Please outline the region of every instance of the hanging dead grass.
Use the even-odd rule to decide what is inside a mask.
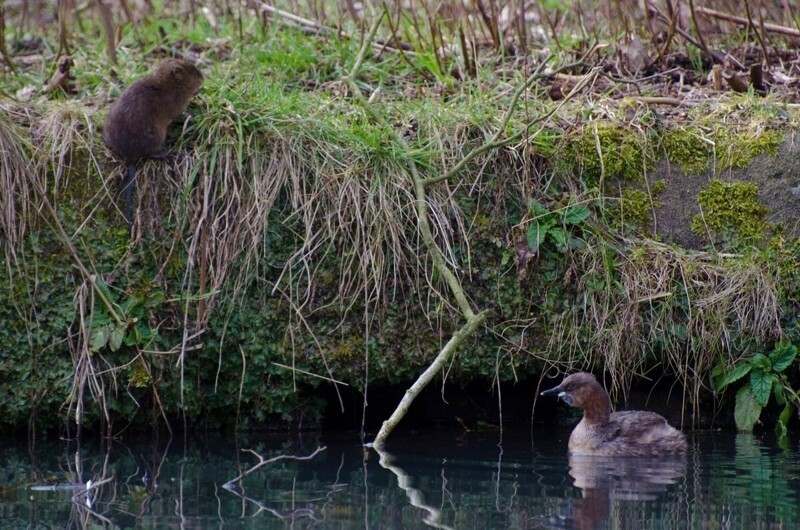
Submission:
[[[29,117],[22,109],[9,104],[0,102],[0,241],[6,251],[13,254],[16,246],[22,240],[27,229],[31,213],[35,206],[30,180],[33,176],[34,166],[30,157],[32,151],[30,143],[20,123],[28,121]]]
[[[360,149],[357,137],[351,145],[335,141],[322,141],[317,132],[306,128],[291,136],[249,134],[241,144],[241,129],[218,122],[196,144],[192,153],[182,160],[168,194],[173,197],[171,217],[183,220],[189,233],[189,263],[201,295],[225,291],[232,296],[242,292],[258,274],[258,259],[264,251],[269,221],[278,219],[296,235],[299,245],[285,262],[273,288],[278,291],[290,287],[293,307],[307,314],[331,306],[345,318],[356,304],[377,311],[407,289],[420,289],[419,281],[426,282],[434,275],[414,234],[417,223],[412,186],[400,160],[378,155],[368,145]],[[448,185],[443,185],[431,194],[432,225],[448,259],[455,262],[455,254],[466,230],[463,215]],[[325,284],[337,285],[336,297],[321,300],[313,295],[318,286]],[[320,277],[331,273],[324,263],[331,258],[339,261],[336,278]],[[282,219],[270,214],[273,210],[285,213]]]
[[[689,253],[649,240],[640,240],[627,256],[618,253],[618,281],[606,272],[607,256],[595,249],[585,254],[587,271],[581,281],[581,291],[586,295],[581,310],[572,312],[567,318],[566,327],[591,330],[591,337],[581,349],[587,364],[604,364],[611,377],[613,392],[625,394],[633,378],[643,376],[655,355],[660,353],[667,368],[678,377],[685,406],[690,405],[695,418],[699,418],[700,393],[705,388],[707,375],[714,364],[740,350],[744,342],[760,343],[778,338],[781,334],[779,315],[777,273],[768,264],[750,256],[716,256],[706,253]],[[588,285],[587,279],[597,272],[607,277],[606,289],[599,292]],[[575,337],[558,336],[564,343],[575,350]]]

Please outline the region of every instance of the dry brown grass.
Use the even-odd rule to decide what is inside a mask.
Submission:
[[[9,256],[13,255],[16,247],[26,232],[31,213],[36,208],[30,181],[34,176],[35,169],[30,157],[31,145],[23,125],[28,119],[27,113],[22,108],[0,101],[0,242]]]
[[[578,357],[572,357],[577,364],[602,365],[611,375],[612,392],[625,395],[633,377],[646,376],[654,358],[661,358],[667,372],[677,375],[684,404],[691,407],[695,418],[699,418],[700,394],[706,387],[708,374],[713,365],[741,350],[742,344],[749,342],[762,343],[779,338],[782,333],[779,316],[777,272],[766,263],[754,260],[752,256],[724,257],[694,252],[688,253],[676,248],[647,240],[637,241],[630,254],[614,256],[619,260],[619,283],[611,281],[604,292],[595,292],[584,283],[580,292],[587,294],[581,309],[566,317],[565,328],[592,330],[592,335]],[[604,256],[599,252],[586,253],[587,278],[604,264]],[[559,337],[561,349],[577,342],[575,337]]]

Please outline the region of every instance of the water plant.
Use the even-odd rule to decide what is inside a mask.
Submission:
[[[793,363],[797,355],[798,348],[792,342],[782,341],[776,345],[772,352],[767,355],[759,353],[739,361],[729,368],[725,363],[718,363],[711,372],[713,387],[716,392],[721,393],[729,386],[749,375],[748,379],[739,389],[736,395],[734,415],[737,427],[740,431],[751,432],[761,416],[763,408],[768,405],[771,395],[777,404],[784,407],[776,422],[776,429],[781,437],[786,435],[789,420],[793,409],[800,411],[800,395],[793,389],[789,380],[787,370]]]

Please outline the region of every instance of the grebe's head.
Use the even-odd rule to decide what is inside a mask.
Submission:
[[[591,404],[592,400],[607,400],[606,393],[592,374],[585,372],[578,372],[565,378],[560,385],[551,389],[541,392],[541,395],[556,395],[569,405],[585,409]]]

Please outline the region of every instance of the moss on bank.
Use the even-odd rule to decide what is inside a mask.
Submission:
[[[698,201],[701,207],[701,215],[695,216],[692,222],[692,231],[699,235],[708,236],[713,240],[719,236],[726,236],[730,238],[736,238],[745,244],[763,241],[769,227],[765,217],[768,212],[767,208],[758,202],[758,191],[755,183],[734,183],[728,184],[715,179],[698,195]]]

